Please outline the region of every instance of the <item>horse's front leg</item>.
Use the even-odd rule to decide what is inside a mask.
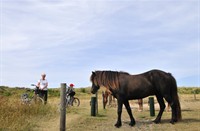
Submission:
[[[122,107],[123,104],[121,100],[118,99],[117,101],[118,103],[118,109],[117,114],[118,112],[118,117],[117,121],[115,125],[117,128],[121,127],[122,124],[121,121]]]
[[[133,116],[132,113],[128,100],[124,101],[124,104],[126,108],[130,118],[131,122],[129,124],[130,126],[134,126],[135,125],[135,121]]]

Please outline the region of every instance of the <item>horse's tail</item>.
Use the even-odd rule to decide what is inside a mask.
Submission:
[[[176,118],[178,121],[182,119],[181,110],[180,101],[179,100],[178,93],[177,84],[175,78],[170,74],[172,76],[171,85],[171,93],[173,101],[173,103],[171,103],[176,105],[174,105],[175,107],[175,112],[176,110],[175,114],[176,113],[175,117],[176,115]]]

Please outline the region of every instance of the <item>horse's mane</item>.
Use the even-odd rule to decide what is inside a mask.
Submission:
[[[99,85],[99,86],[103,86],[107,88],[118,89],[119,87],[119,74],[126,74],[130,75],[128,73],[124,72],[120,71],[122,72],[112,71],[97,71],[93,72],[93,73],[90,78],[91,81]]]

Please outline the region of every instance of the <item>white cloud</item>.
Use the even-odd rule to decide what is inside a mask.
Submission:
[[[198,31],[196,27],[198,23],[197,5],[197,1],[167,1],[163,2],[157,1],[94,1],[87,0],[75,1],[55,1],[33,0],[25,1],[22,0],[18,1],[2,1],[1,15],[2,19],[1,23],[2,27],[1,33],[2,41],[1,55],[2,59],[1,67],[3,71],[0,84],[26,85],[39,76],[41,72],[47,72],[49,78],[51,82],[51,86],[57,86],[61,80],[67,82],[74,81],[77,86],[87,86],[90,72],[97,69],[123,70],[132,73],[140,73],[152,68],[158,68],[174,72],[176,76],[180,79],[186,76],[197,75],[196,71],[198,64],[196,55],[199,53],[197,35]],[[28,79],[24,81],[24,75]]]

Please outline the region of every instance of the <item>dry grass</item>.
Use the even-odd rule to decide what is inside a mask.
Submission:
[[[133,114],[136,120],[136,124],[133,128],[128,125],[129,121],[129,117],[125,109],[123,109],[122,118],[122,127],[118,129],[114,127],[116,121],[117,115],[117,108],[108,108],[105,110],[103,109],[101,95],[99,95],[99,107],[98,114],[95,118],[90,116],[90,101],[91,95],[85,94],[77,94],[81,102],[80,107],[71,107],[67,109],[66,121],[66,125],[67,131],[90,131],[94,130],[99,131],[111,131],[115,130],[120,131],[127,131],[131,130],[140,131],[147,131],[145,130],[156,131],[164,130],[169,131],[186,131],[190,130],[195,131],[200,131],[200,126],[199,128],[200,120],[200,94],[196,95],[197,99],[195,101],[193,95],[188,94],[186,95],[180,95],[180,99],[181,103],[183,120],[177,124],[173,125],[169,123],[171,116],[171,112],[164,112],[163,115],[161,124],[155,124],[151,122],[156,117],[150,117],[149,110],[147,103],[148,99],[144,99],[144,112],[137,112],[137,101],[131,101],[132,108]],[[40,107],[36,106],[28,106],[20,105],[18,100],[15,98],[1,97],[0,102],[0,131],[9,130],[17,130],[49,131],[55,131],[59,130],[60,116],[58,109],[59,97],[53,97],[49,99],[49,103],[45,106]],[[156,115],[158,112],[158,107],[155,103]]]
[[[49,105],[43,106],[45,105],[25,105],[21,104],[19,100],[7,97],[1,97],[0,102],[0,130],[30,130],[38,126],[37,123],[38,123],[37,120],[45,117],[47,118],[51,118],[56,110],[57,109],[55,109]]]
[[[136,120],[136,124],[133,128],[128,125],[130,120],[128,115],[125,109],[123,109],[122,118],[122,127],[118,129],[114,127],[117,117],[117,109],[115,108],[108,108],[105,110],[101,109],[103,108],[100,99],[99,102],[99,114],[95,117],[91,117],[90,114],[90,109],[85,106],[86,110],[80,109],[79,108],[78,115],[73,113],[73,112],[67,115],[67,118],[70,117],[69,119],[75,115],[77,119],[72,121],[74,122],[69,122],[69,124],[67,124],[67,130],[78,131],[82,131],[83,129],[89,131],[89,130],[104,131],[115,131],[113,130],[122,131],[134,130],[139,131],[144,131],[148,130],[153,131],[158,131],[162,130],[171,131],[189,131],[187,130],[196,131],[200,131],[200,126],[199,128],[200,120],[200,95],[198,95],[197,100],[194,100],[193,95],[181,95],[180,97],[181,101],[182,111],[183,120],[173,125],[169,123],[169,122],[171,118],[171,112],[164,112],[163,115],[161,124],[155,124],[151,122],[156,118],[154,117],[150,117],[149,109],[146,103],[144,106],[144,111],[142,112],[138,112],[137,110],[138,108],[137,101],[131,101],[133,114]],[[155,105],[156,113],[157,115],[158,113],[158,104]],[[148,99],[146,98],[143,102],[147,103]],[[85,101],[86,104],[89,101]],[[78,110],[75,107],[74,110]]]

